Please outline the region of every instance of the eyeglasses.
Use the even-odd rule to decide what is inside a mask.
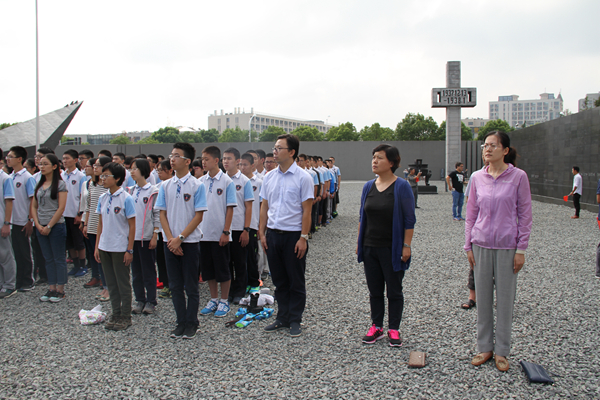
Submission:
[[[99,168],[103,166],[99,164],[98,164],[94,164],[93,167],[95,168]]]
[[[40,160],[44,157],[43,156],[39,156],[37,154],[34,158],[37,160]]]
[[[114,177],[114,175],[110,175],[102,174],[104,175],[100,175],[100,179],[105,179],[109,177]]]
[[[273,147],[272,149],[273,153],[277,153],[281,151],[282,150],[287,150],[290,148],[277,147]]]
[[[190,158],[178,155],[179,154],[172,154],[168,156],[169,160],[174,159],[176,160],[181,158],[182,159],[190,159]]]
[[[136,171],[140,169],[137,168],[131,168],[130,171]]]
[[[487,150],[485,149],[489,148],[493,151],[500,147],[499,145],[493,144],[482,144],[481,147],[482,150]]]

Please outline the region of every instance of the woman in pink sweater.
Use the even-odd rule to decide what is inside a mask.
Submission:
[[[477,337],[478,353],[472,360],[473,365],[478,366],[489,360],[496,352],[495,363],[500,372],[508,370],[509,364],[506,358],[510,351],[512,320],[518,273],[523,267],[532,224],[531,195],[527,174],[514,166],[517,154],[515,149],[510,147],[510,139],[506,133],[494,130],[486,135],[482,146],[484,159],[490,165],[472,178],[470,198],[467,204],[467,215],[465,229],[465,248],[470,265],[474,270],[478,313],[477,324]],[[494,339],[493,303],[494,285],[496,290],[497,313],[495,335]]]

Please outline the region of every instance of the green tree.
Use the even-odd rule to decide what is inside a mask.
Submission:
[[[0,126],[0,130],[4,129],[13,125],[15,125],[18,123],[1,123]]]
[[[500,119],[490,120],[484,127],[480,129],[478,135],[477,140],[483,140],[487,133],[492,131],[499,130],[505,132],[510,132],[515,130],[505,121]]]
[[[438,130],[439,128],[437,122],[430,116],[426,118],[420,113],[415,114],[411,113],[407,113],[404,119],[398,123],[395,132],[396,140],[408,141],[429,140],[438,140]]]
[[[120,135],[110,140],[110,142],[108,143],[112,144],[123,145],[132,144],[131,140],[126,136],[124,135]]]
[[[180,132],[179,136],[179,140],[180,142],[193,143],[202,143],[202,139],[201,135],[195,132],[192,132],[188,131],[186,132]]]
[[[594,107],[600,107],[600,96],[594,103]]]
[[[199,136],[200,134],[203,143],[213,143],[218,142],[219,137],[219,133],[216,129],[212,128],[214,129],[204,130],[200,131]]]
[[[74,139],[70,137],[66,136],[62,136],[61,139],[61,145],[64,144],[72,144],[74,141]]]
[[[290,132],[298,137],[300,141],[322,141],[325,139],[325,135],[316,128],[307,126],[300,126]]]
[[[365,141],[379,141],[394,140],[394,132],[391,128],[385,127],[381,127],[379,123],[375,123],[370,126],[366,126],[359,132],[360,140]]]
[[[236,125],[235,129],[226,129],[220,136],[218,141],[222,143],[225,142],[243,142],[248,141],[248,130],[243,130]]]
[[[161,128],[156,131],[152,134],[151,138],[158,141],[160,143],[175,143],[180,141],[179,132],[175,127],[168,127]]]
[[[461,121],[461,141],[468,141],[473,140],[473,135],[470,128],[469,128]],[[446,121],[443,121],[440,125],[437,134],[433,137],[429,140],[446,140]]]
[[[338,125],[340,126],[330,128],[326,135],[327,140],[332,141],[355,141],[359,140],[359,135],[354,125],[350,121],[345,123]]]
[[[160,142],[150,136],[136,142],[136,144],[141,144],[139,145],[146,144],[159,144]]]
[[[84,146],[88,146],[91,144],[88,142],[84,142],[80,144]]]
[[[286,134],[285,130],[283,128],[274,126],[270,125],[272,126],[269,126],[260,134],[259,139],[260,142],[270,142],[274,143],[277,141],[277,137],[281,135]]]

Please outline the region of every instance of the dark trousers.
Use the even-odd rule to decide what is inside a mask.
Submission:
[[[158,238],[156,252],[157,257],[156,258],[156,262],[158,269],[158,278],[160,282],[162,282],[164,287],[167,288],[169,287],[169,282],[166,264],[165,257],[165,249],[164,244],[163,237],[162,233],[158,233]]]
[[[198,286],[199,246],[199,242],[193,243],[182,243],[181,248],[183,252],[183,256],[178,256],[172,253],[164,243],[164,250],[169,281],[173,304],[176,314],[177,324],[185,324],[189,326],[198,326],[199,290]],[[187,305],[186,302],[186,294],[187,296]]]
[[[230,258],[229,267],[232,279],[229,295],[232,298],[239,297],[243,297],[246,291],[246,287],[248,283],[247,262],[247,247],[242,247],[239,241],[242,231],[232,231],[232,241],[229,248],[230,252]]]
[[[124,265],[124,258],[125,252],[107,252],[99,250],[101,260],[108,288],[113,316],[131,317],[132,305],[132,292],[130,274],[130,267]]]
[[[318,205],[320,204],[319,202],[315,202],[312,206],[311,219],[311,230],[309,230],[313,233],[317,231],[316,230],[315,228],[317,224],[318,214]]]
[[[398,330],[401,322],[404,304],[404,298],[402,288],[402,283],[404,275],[404,271],[400,271],[394,272],[392,264],[392,255],[391,248],[387,247],[377,247],[363,246],[363,252],[364,268],[366,280],[369,291],[372,323],[379,327],[383,327],[383,322],[385,310],[384,288],[387,292],[389,312],[389,329]]]
[[[418,186],[412,186],[411,188],[412,190],[415,202],[415,207],[417,207],[418,193]]]
[[[46,268],[46,264],[44,256],[38,240],[38,235],[42,235],[34,228],[33,233],[31,237],[31,245],[33,254],[34,266],[34,277],[37,276],[40,278],[48,279]]]
[[[260,278],[258,270],[258,241],[257,230],[250,229],[249,236],[249,241],[247,247],[247,265],[248,285],[252,287],[258,287],[260,284]]]
[[[580,201],[581,195],[576,193],[574,193],[573,196],[573,202],[575,209],[575,215],[579,217],[580,215],[580,208],[581,210]]]
[[[16,283],[16,288],[34,285],[33,274],[33,268],[31,254],[31,248],[29,238],[23,230],[24,226],[13,225],[11,231],[11,236],[13,249],[17,266]]]
[[[102,283],[103,288],[107,289],[108,288],[102,265],[101,263],[96,262],[95,257],[92,257],[91,270],[92,268],[92,277],[96,277],[100,279]],[[95,250],[95,246],[97,235],[95,234],[88,233],[88,239],[90,247]],[[97,275],[93,275],[95,270],[97,271]]]
[[[88,259],[88,264],[91,270],[91,274],[92,278],[100,279],[100,264],[96,261],[94,256],[95,248],[96,235],[88,234],[87,238],[84,237],[86,248],[86,255]],[[91,254],[91,258],[89,257]],[[92,239],[93,236],[93,241]]]
[[[156,252],[154,249],[149,249],[150,241],[134,241],[134,249],[132,265],[132,284],[136,302],[151,303],[157,305],[157,290],[156,286],[157,276],[155,264]]]
[[[327,221],[327,212],[329,200],[330,199],[326,198],[322,200],[321,203],[322,208],[320,217],[319,222],[321,225],[325,225]]]
[[[293,322],[301,323],[306,301],[306,287],[305,282],[306,254],[299,260],[295,253],[295,248],[296,244],[300,238],[301,232],[288,232],[280,233],[276,230],[268,229],[267,236],[267,256],[272,279],[276,287],[275,294],[278,306],[278,310],[277,319],[285,324]]]

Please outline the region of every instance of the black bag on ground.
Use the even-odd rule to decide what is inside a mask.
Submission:
[[[540,365],[521,360],[520,363],[525,373],[529,379],[531,383],[548,383],[553,384],[554,382],[550,377],[544,368]]]

